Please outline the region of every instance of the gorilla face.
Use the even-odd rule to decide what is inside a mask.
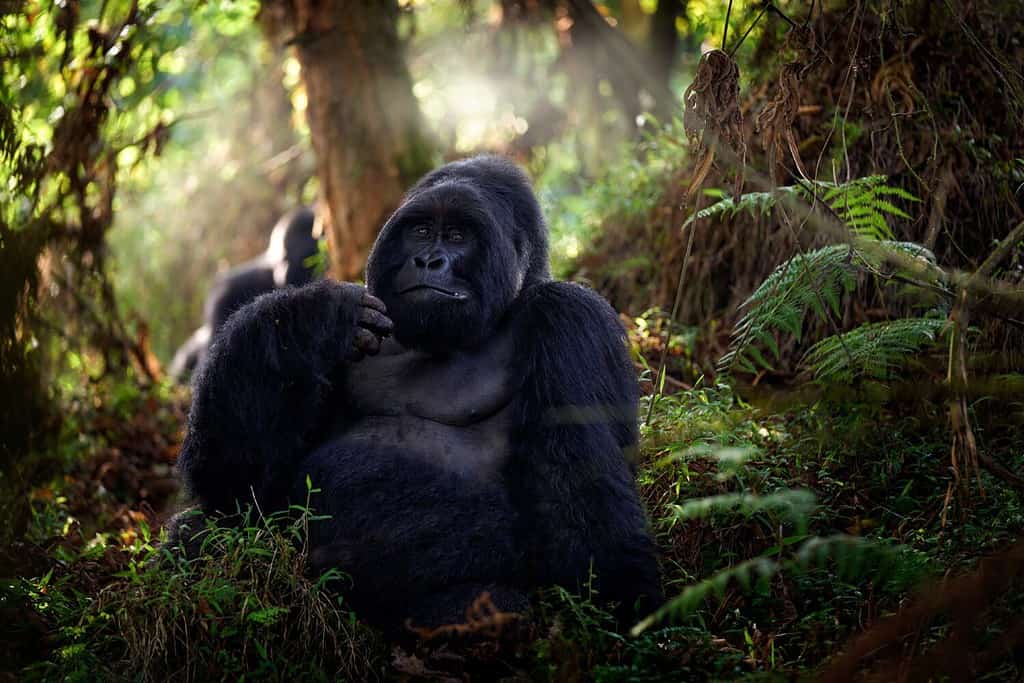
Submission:
[[[435,352],[473,348],[490,336],[524,286],[548,278],[546,232],[540,210],[526,175],[512,163],[497,157],[481,157],[451,164],[425,177],[408,195],[403,204],[383,227],[367,262],[367,283],[371,293],[383,300],[395,325],[394,335],[403,346]]]
[[[404,204],[386,225],[368,264],[368,284],[371,292],[383,300],[395,325],[395,336],[404,346],[435,352],[475,346],[490,334],[522,285],[523,269],[508,237],[500,228],[481,194],[469,185],[446,182],[419,193]]]

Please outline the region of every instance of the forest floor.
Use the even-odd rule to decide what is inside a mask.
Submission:
[[[775,391],[752,406],[725,385],[679,391],[659,398],[643,431],[643,461],[639,480],[663,557],[664,579],[671,606],[637,635],[623,634],[591,601],[552,590],[537,596],[534,620],[514,625],[482,606],[467,629],[420,643],[389,644],[355,619],[327,585],[338,577],[314,580],[302,573],[304,524],[260,519],[218,538],[223,556],[190,565],[159,561],[158,527],[181,503],[173,466],[182,435],[187,397],[183,392],[108,386],[109,401],[72,403],[49,482],[33,489],[27,534],[1,559],[15,582],[5,587],[0,630],[0,675],[5,679],[181,679],[262,678],[454,680],[489,678],[560,680],[706,680],[748,677],[793,681],[817,673],[827,680],[851,680],[857,670],[891,681],[901,672],[1004,681],[1023,677],[1024,553],[1017,539],[1024,528],[1024,496],[985,474],[958,490],[951,484],[949,439],[940,404],[894,406],[801,397]],[[988,419],[979,407],[979,447],[1017,472],[1024,469],[1021,430]],[[832,660],[832,670],[820,668],[842,650],[865,653],[863,660]],[[884,617],[910,605],[909,621]],[[1000,563],[978,572],[978,559],[989,556]],[[964,576],[939,592],[936,580]]]

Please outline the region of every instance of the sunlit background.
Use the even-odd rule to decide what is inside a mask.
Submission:
[[[125,310],[162,312],[149,318],[152,349],[165,362],[200,319],[203,295],[215,274],[264,250],[273,221],[288,208],[317,199],[315,166],[306,119],[307,101],[296,56],[261,30],[258,2],[207,3],[189,10],[184,3],[170,3],[157,14],[156,22],[179,47],[163,55],[146,74],[152,81],[140,85],[124,78],[117,93],[127,102],[137,100],[134,113],[140,124],[161,120],[170,125],[160,158],[141,158],[136,147],[126,147],[119,158],[127,172],[115,200],[115,229],[110,233],[115,289]],[[583,190],[611,166],[635,154],[637,136],[657,125],[653,119],[631,121],[614,100],[611,86],[599,76],[594,89],[579,81],[579,65],[567,64],[559,41],[567,40],[568,18],[533,21],[502,16],[502,3],[479,0],[419,0],[402,2],[399,26],[418,104],[443,159],[484,151],[511,154],[533,173],[552,229],[552,254],[556,271],[578,255],[596,226],[592,202]],[[689,2],[677,28],[686,39],[679,42],[670,85],[678,98],[700,54],[700,37],[718,31],[724,19],[722,3]],[[596,4],[607,20],[630,36],[643,37],[658,3],[651,1]]]

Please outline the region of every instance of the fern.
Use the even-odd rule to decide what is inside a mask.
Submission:
[[[720,361],[720,369],[725,370],[736,364],[748,372],[756,373],[758,368],[771,369],[770,361],[755,343],[767,348],[775,360],[781,356],[775,333],[784,332],[800,341],[807,312],[812,311],[820,319],[828,320],[830,313],[839,318],[842,296],[854,290],[858,270],[878,271],[887,254],[896,251],[934,263],[934,256],[918,244],[892,241],[893,234],[886,217],[910,218],[908,214],[893,203],[890,198],[919,202],[915,196],[899,188],[887,185],[885,176],[872,175],[841,184],[817,181],[779,187],[773,192],[746,193],[736,200],[717,189],[709,192],[722,198],[714,204],[690,216],[683,227],[703,218],[732,216],[742,211],[755,215],[769,214],[780,197],[789,193],[809,201],[815,198],[825,204],[858,235],[872,241],[864,241],[860,248],[848,245],[834,245],[796,256],[779,266],[741,306],[746,312],[734,328],[730,348]]]
[[[631,628],[631,635],[638,636],[652,626],[667,620],[677,619],[696,611],[711,595],[716,595],[719,599],[723,598],[730,583],[735,581],[747,591],[755,581],[767,583],[779,570],[779,563],[767,557],[756,557],[720,571],[711,577],[685,587],[681,593],[667,602]]]
[[[732,493],[705,497],[668,506],[674,522],[707,517],[712,514],[733,513],[740,514],[748,518],[756,514],[764,512],[772,513],[783,520],[795,523],[801,529],[805,529],[808,520],[816,506],[815,497],[810,491],[799,489],[788,489],[764,496],[742,493]]]
[[[775,337],[775,331],[787,332],[799,340],[802,334],[803,323],[807,310],[814,310],[822,319],[827,316],[826,305],[838,316],[842,295],[853,290],[856,280],[852,265],[854,249],[846,245],[831,245],[808,253],[795,256],[778,267],[741,306],[746,312],[734,328],[732,345],[719,364],[726,369],[735,363],[749,372],[756,372],[755,363],[768,370],[772,365],[753,342],[759,342],[768,348],[777,360],[781,355]]]
[[[795,188],[791,186],[778,187],[776,192],[752,192],[741,195],[738,202],[734,201],[733,197],[720,190],[714,189],[705,190],[705,194],[721,198],[719,201],[689,216],[681,227],[685,228],[698,219],[717,217],[731,217],[743,211],[755,217],[759,215],[768,215],[776,204],[778,197],[778,193],[795,193]]]
[[[895,236],[886,218],[892,216],[905,219],[911,218],[908,214],[890,201],[889,196],[912,202],[921,201],[916,196],[900,188],[888,185],[886,175],[871,175],[841,184],[818,181],[797,185],[796,193],[810,202],[815,195],[842,219],[851,230],[864,237],[879,240],[892,240]]]
[[[893,253],[934,262],[935,256],[922,246],[908,242],[869,242],[863,249],[847,245],[832,245],[793,257],[779,266],[740,307],[746,311],[734,328],[729,351],[720,360],[719,366],[722,371],[736,365],[751,373],[757,372],[757,367],[772,369],[768,359],[754,343],[758,342],[767,348],[776,360],[781,356],[775,334],[779,332],[789,334],[799,341],[802,337],[804,322],[808,312],[813,312],[819,320],[828,320],[829,314],[840,317],[842,296],[854,290],[858,271],[877,273]]]
[[[883,380],[889,378],[893,371],[903,367],[910,356],[935,342],[946,321],[934,318],[914,318],[864,324],[847,333],[826,338],[813,345],[804,356],[803,363],[812,369],[816,380],[822,382],[850,382],[855,379],[866,378]]]
[[[736,583],[745,591],[749,591],[756,581],[764,587],[774,575],[781,572],[798,573],[813,569],[822,569],[834,563],[836,576],[842,580],[851,582],[860,580],[887,581],[900,586],[912,584],[925,568],[920,558],[906,548],[875,542],[860,537],[838,534],[827,537],[796,537],[795,542],[801,545],[789,558],[773,559],[767,555],[779,552],[788,542],[765,551],[761,556],[749,559],[722,570],[707,579],[685,587],[681,593],[667,602],[632,628],[630,634],[637,636],[658,623],[686,616],[696,611],[712,595],[722,599],[730,583]]]
[[[826,205],[853,231],[861,236],[878,240],[893,240],[894,234],[888,222],[889,217],[909,219],[909,215],[888,198],[895,198],[918,203],[918,198],[903,189],[886,184],[887,176],[873,175],[840,184],[821,181],[807,182],[798,185],[777,187],[774,192],[755,192],[742,194],[737,202],[720,190],[710,190],[706,193],[721,198],[718,202],[690,216],[684,224],[684,228],[696,220],[714,217],[730,217],[745,211],[753,216],[768,215],[782,196],[793,195],[810,202],[816,197]]]
[[[876,585],[887,584],[889,589],[901,590],[916,583],[930,570],[927,557],[907,546],[845,534],[835,534],[827,537],[813,537],[802,543],[791,560],[787,561],[785,569],[791,572],[798,572],[834,566],[835,575],[841,580],[851,582],[866,579],[874,581]]]

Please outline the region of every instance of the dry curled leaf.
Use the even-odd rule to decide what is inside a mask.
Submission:
[[[721,50],[711,50],[702,56],[693,81],[684,93],[684,125],[686,133],[692,142],[705,143],[703,133],[709,128],[720,138],[734,144],[742,141],[742,119],[739,106],[739,68],[735,61]]]
[[[739,69],[737,63],[722,50],[713,50],[702,55],[693,81],[684,93],[684,129],[691,143],[697,146],[700,156],[694,176],[690,183],[686,198],[688,203],[703,183],[713,164],[718,141],[724,141],[745,160],[745,145],[742,128],[742,118],[739,102]],[[741,184],[742,164],[737,176],[737,194]]]
[[[521,614],[501,611],[493,602],[489,592],[484,592],[466,609],[466,619],[464,623],[444,625],[434,628],[415,627],[410,621],[406,623],[407,628],[424,641],[470,635],[493,639],[501,636],[503,631],[511,625],[518,624],[522,619]]]
[[[785,37],[782,48],[783,50],[790,49],[795,51],[800,59],[809,60],[813,54],[818,51],[813,29],[810,24],[795,25],[788,31]]]
[[[893,113],[909,114],[915,110],[915,94],[917,90],[913,80],[913,68],[911,63],[902,57],[898,56],[887,61],[881,65],[872,80],[870,91],[872,101],[879,104],[886,104],[891,100]]]
[[[761,133],[763,145],[768,150],[770,177],[775,185],[775,174],[784,145],[789,150],[798,171],[805,179],[809,177],[802,163],[792,126],[800,107],[800,97],[799,86],[803,71],[802,65],[794,62],[783,65],[779,78],[777,90],[774,97],[764,108],[756,118],[756,130]]]

